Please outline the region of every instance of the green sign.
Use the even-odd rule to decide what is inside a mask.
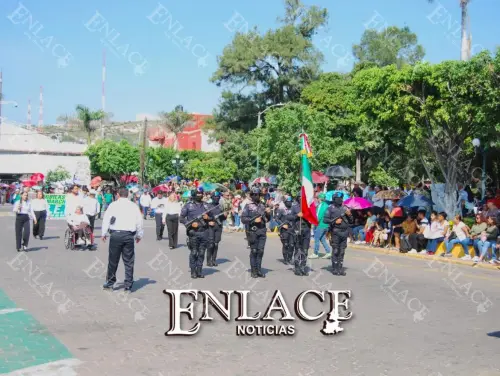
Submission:
[[[46,194],[45,197],[49,206],[49,217],[54,219],[61,218],[65,218],[65,213],[66,195],[62,194]]]

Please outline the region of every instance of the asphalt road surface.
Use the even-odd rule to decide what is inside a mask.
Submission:
[[[224,234],[219,253],[219,267],[205,268],[206,279],[191,280],[188,269],[188,252],[182,230],[179,249],[169,250],[167,240],[156,242],[153,221],[146,221],[145,239],[136,247],[135,283],[132,295],[124,295],[119,282],[114,292],[101,291],[107,256],[107,245],[98,240],[98,250],[65,250],[63,242],[65,221],[48,221],[46,238],[42,241],[31,238],[29,253],[18,254],[15,249],[14,218],[3,215],[0,219],[0,374],[23,375],[93,375],[134,376],[215,375],[219,376],[262,375],[319,376],[334,374],[358,376],[405,375],[443,376],[476,375],[500,375],[498,356],[500,348],[500,272],[457,265],[392,256],[348,249],[345,262],[347,277],[331,276],[328,260],[312,260],[310,277],[298,277],[281,262],[281,246],[277,237],[268,238],[263,264],[268,278],[255,280],[248,279],[248,252],[242,234]],[[226,322],[210,307],[213,322],[201,322],[201,328],[196,335],[187,337],[168,337],[164,334],[170,327],[169,308],[170,301],[163,289],[211,290],[223,302],[219,290],[251,290],[249,312],[265,311],[275,290],[281,291],[292,314],[297,319],[293,322],[257,322],[258,325],[294,325],[294,336],[236,336],[236,327],[253,323]],[[310,290],[352,290],[349,309],[353,314],[352,319],[340,322],[344,332],[328,336],[321,333],[323,319],[310,322],[301,321],[294,312],[294,301],[301,291]],[[305,306],[310,314],[329,310],[328,302],[321,304],[316,297],[307,297]],[[193,326],[197,321],[182,319],[183,330]],[[123,265],[119,264],[118,281],[123,280]],[[199,318],[201,305],[195,305],[195,315]],[[237,306],[231,310],[235,318]]]

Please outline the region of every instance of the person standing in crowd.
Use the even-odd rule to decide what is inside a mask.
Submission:
[[[210,221],[208,213],[210,209],[208,204],[203,202],[203,198],[204,192],[202,188],[198,188],[191,193],[192,200],[182,207],[179,221],[186,226],[188,241],[188,246],[190,251],[189,260],[189,264],[191,271],[191,278],[204,278],[202,271],[205,253],[207,247],[208,237],[208,221]]]
[[[104,211],[106,210],[113,201],[113,194],[111,193],[111,189],[107,189],[106,193],[104,195]]]
[[[159,191],[156,197],[152,200],[151,205],[151,209],[155,211],[156,231],[157,241],[162,240],[165,226],[163,223],[163,215],[165,208],[167,204],[167,200],[163,196],[163,192]]]
[[[91,230],[94,231],[94,227],[96,215],[100,212],[100,206],[98,201],[95,197],[97,193],[93,190],[91,190],[86,198],[83,199],[83,210],[84,214],[88,217]]]
[[[139,200],[140,205],[143,215],[143,219],[145,220],[147,219],[147,215],[150,209],[152,201],[149,191],[145,190],[142,194]]]
[[[270,208],[266,208],[261,201],[261,192],[259,188],[252,188],[251,193],[251,198],[252,202],[246,206],[242,214],[242,222],[249,226],[248,237],[248,241],[250,249],[251,278],[265,278],[261,268],[265,245],[267,237],[267,231],[266,222],[270,220]]]
[[[288,196],[284,202],[285,208],[279,209],[276,218],[279,224],[280,228],[280,239],[282,244],[282,248],[283,262],[285,265],[292,264],[292,262],[295,244],[295,226],[296,216],[292,212],[293,201],[292,197]]]
[[[110,238],[109,247],[109,255],[106,281],[102,288],[105,290],[111,290],[116,282],[116,273],[120,258],[122,256],[125,270],[124,288],[126,293],[131,293],[134,281],[133,276],[134,272],[135,254],[135,246],[134,242],[139,243],[143,236],[143,218],[138,207],[127,199],[128,193],[127,189],[121,188],[119,191],[119,199],[110,205],[106,211],[103,219],[102,228],[102,241],[106,242],[109,233]]]
[[[352,189],[353,197],[363,197],[363,190],[360,186],[361,182],[355,182]]]
[[[209,216],[213,219],[209,223],[208,233],[207,254],[207,266],[218,266],[217,261],[216,263],[217,258],[218,248],[222,237],[223,225],[224,220],[226,220],[228,213],[223,212],[220,203],[220,199],[221,197],[220,192],[216,191],[211,196],[212,201],[210,207],[211,211]]]
[[[38,224],[37,223],[36,217],[30,202],[28,198],[28,192],[23,192],[20,196],[20,200],[15,203],[13,208],[13,212],[16,213],[15,229],[16,241],[16,246],[17,252],[23,251],[26,252],[28,246],[30,234],[30,218],[33,219],[34,224]]]
[[[83,207],[83,201],[81,198],[78,185],[74,184],[71,189],[71,192],[66,195],[65,210],[65,216],[68,216],[75,212],[77,206]]]
[[[343,265],[345,252],[347,245],[347,239],[349,235],[349,230],[350,226],[353,222],[353,218],[350,210],[343,205],[343,198],[339,196],[335,196],[333,199],[333,205],[330,206],[324,216],[323,221],[331,227],[332,267],[332,274],[342,276],[346,275]]]
[[[77,245],[87,245],[89,240],[85,236],[85,230],[87,226],[90,226],[90,222],[88,216],[84,214],[82,206],[77,206],[74,212],[67,216],[67,222],[71,227],[76,234]]]
[[[167,230],[169,242],[169,248],[172,249],[177,248],[178,242],[178,238],[179,216],[181,212],[181,207],[180,203],[177,198],[175,191],[171,191],[168,197],[165,209],[163,213],[162,220],[162,224],[167,226]],[[146,219],[146,214],[144,214],[144,219]]]
[[[49,206],[42,191],[37,191],[37,198],[31,201],[31,205],[33,209],[35,217],[33,223],[33,234],[34,238],[40,237],[38,238],[42,241],[45,233],[45,227],[47,216],[49,212]]]
[[[317,259],[319,256],[320,243],[322,244],[326,252],[325,257],[331,257],[331,252],[330,248],[327,243],[326,239],[326,235],[328,231],[328,225],[324,223],[323,219],[326,212],[328,208],[328,204],[324,201],[326,197],[324,193],[320,193],[318,196],[319,204],[317,208],[317,217],[319,222],[318,226],[315,226],[314,233],[314,253],[308,258],[313,259]]]
[[[104,202],[104,198],[100,187],[97,191],[97,195],[96,198],[99,204],[99,207],[100,209],[98,213],[98,219],[101,219],[101,215],[103,208]]]
[[[20,189],[17,188],[11,196],[10,198],[10,202],[13,204],[15,204],[18,200],[19,202],[20,196]]]
[[[306,266],[311,237],[311,223],[304,219],[301,209],[301,192],[299,192],[296,201],[292,207],[292,215],[296,216],[295,227],[296,234],[295,242],[294,265],[294,274],[298,276],[308,276],[309,274],[306,270]]]

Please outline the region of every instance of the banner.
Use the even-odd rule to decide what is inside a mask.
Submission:
[[[60,219],[65,218],[65,214],[66,196],[65,194],[45,194],[45,198],[49,206],[49,211],[48,216],[52,219]]]

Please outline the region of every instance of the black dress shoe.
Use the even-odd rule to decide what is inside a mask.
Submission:
[[[301,270],[296,268],[294,271],[294,274],[297,276],[302,276],[302,274]]]
[[[198,276],[195,270],[193,269],[191,272],[191,278],[194,279],[198,278]]]
[[[205,277],[202,273],[202,268],[198,268],[197,271],[197,278],[205,278]]]
[[[17,252],[21,252],[21,249],[17,249]]]
[[[39,239],[42,240],[43,240],[43,237],[45,236],[39,236]]]
[[[303,276],[309,276],[309,274],[306,270],[305,268],[301,268],[301,272]]]
[[[109,291],[113,290],[113,285],[105,284],[102,287],[103,290]]]
[[[124,291],[126,294],[130,294],[132,291],[132,289],[130,288],[125,288]]]

